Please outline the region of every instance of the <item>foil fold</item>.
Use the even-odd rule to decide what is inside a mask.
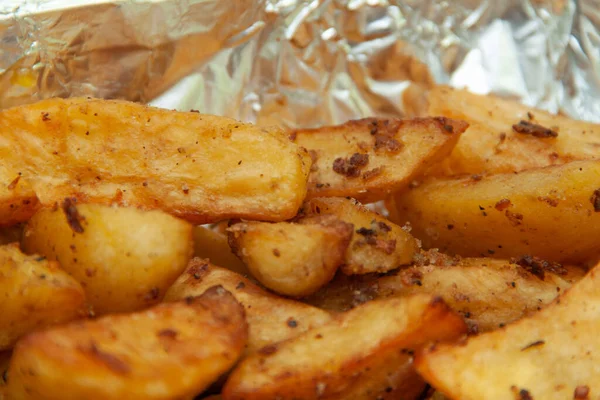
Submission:
[[[489,0],[444,1],[440,0],[156,0],[120,1],[98,0],[5,0],[0,7],[0,109],[51,97],[88,96],[126,99],[179,110],[193,109],[259,123],[293,127],[340,123],[349,119],[376,115],[401,117],[423,112],[426,90],[437,83],[515,98],[526,104],[600,123],[600,2],[596,0],[514,0],[500,3]]]

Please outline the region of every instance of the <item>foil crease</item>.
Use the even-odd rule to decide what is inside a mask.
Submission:
[[[600,123],[600,0],[513,0],[504,2],[488,0],[171,0],[119,1],[97,0],[3,0],[0,6],[0,109],[51,97],[87,96],[128,99],[168,108],[224,115],[247,121],[293,127],[341,123],[349,119],[376,115],[402,117],[423,112],[426,90],[437,82],[465,88],[477,93],[492,93],[521,100],[525,104]]]

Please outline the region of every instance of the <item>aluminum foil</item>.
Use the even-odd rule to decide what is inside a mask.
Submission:
[[[248,121],[292,127],[340,123],[348,119],[370,116],[406,116],[422,110],[426,89],[437,82],[515,98],[526,104],[600,123],[600,0],[455,0],[151,0],[139,1],[75,0],[0,1],[0,109],[54,96],[89,96],[130,99],[163,107],[224,115]]]

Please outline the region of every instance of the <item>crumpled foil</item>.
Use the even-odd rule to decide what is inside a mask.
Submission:
[[[0,6],[0,109],[54,96],[90,96],[127,99],[180,110],[198,109],[202,112],[229,116],[247,121],[291,127],[341,123],[349,119],[376,115],[401,117],[422,111],[425,91],[434,83],[443,83],[481,93],[493,93],[521,100],[526,104],[586,120],[600,121],[600,0],[453,0],[151,0],[123,1],[91,0],[3,0]]]

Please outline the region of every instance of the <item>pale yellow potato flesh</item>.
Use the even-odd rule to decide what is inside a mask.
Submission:
[[[501,258],[519,257],[526,254],[540,257],[548,260],[575,264],[597,259],[600,252],[600,161],[574,161],[564,165],[524,171],[516,174],[500,174],[475,180],[471,178],[433,181],[396,195],[388,203],[391,220],[400,225],[410,223],[413,235],[422,241],[424,248],[437,248],[444,253],[475,257],[490,256]]]
[[[235,254],[242,259],[254,277],[266,287],[282,295],[297,297],[305,296],[313,293],[332,279],[339,266],[344,263],[346,251],[353,234],[353,226],[332,216],[302,218],[299,223],[281,222],[277,223],[251,222],[238,223],[229,228],[229,243]]]
[[[305,197],[310,158],[278,130],[269,130],[223,117],[165,110],[124,101],[76,98],[44,100],[33,104],[11,108],[0,112],[0,156],[7,171],[0,170],[0,183],[8,184],[20,173],[21,178],[30,185],[42,204],[51,206],[67,197],[74,196],[85,202],[113,203],[150,209],[160,209],[198,224],[222,220],[232,217],[279,221],[293,217]],[[18,197],[6,197],[0,188],[0,216],[5,215],[7,200],[17,201]]]
[[[247,267],[232,251],[229,245],[227,234],[214,229],[209,228],[205,226],[195,226],[193,229],[194,253],[194,257],[205,258],[209,259],[214,264],[228,269],[239,274],[245,275],[249,274]]]
[[[371,400],[377,398],[399,398],[395,388],[408,384],[405,378],[414,376],[410,367],[410,353],[430,342],[452,340],[460,336],[467,330],[461,317],[455,314],[439,299],[424,294],[405,298],[395,298],[368,303],[339,316],[327,324],[308,331],[299,336],[272,346],[246,358],[234,369],[224,387],[222,394],[224,400],[285,399],[313,398]],[[423,387],[419,379],[414,382],[415,391],[405,388],[408,399]]]
[[[444,86],[432,88],[428,95],[428,107],[426,115],[440,115],[469,122],[469,127],[462,135],[449,157],[432,169],[438,174],[447,175],[507,173],[572,161],[598,158],[600,149],[600,125],[588,122],[574,120],[564,116],[550,114],[544,111],[532,108],[514,101],[491,96],[476,95],[465,90],[452,89]],[[556,132],[557,137],[538,137],[517,132],[513,129],[513,125],[518,125],[522,121],[538,125]]]
[[[40,254],[59,262],[61,267],[81,283],[85,290],[87,298],[97,315],[115,312],[125,312],[138,310],[159,302],[168,288],[183,271],[192,255],[193,248],[191,224],[158,210],[145,211],[136,209],[95,204],[77,204],[69,201],[54,209],[46,208],[41,210],[28,221],[23,234],[22,245],[26,252]]]
[[[346,260],[341,270],[348,275],[357,274],[363,274],[375,272],[382,273],[395,269],[403,265],[411,264],[419,249],[416,239],[409,233],[382,216],[368,209],[355,200],[346,198],[314,198],[305,203],[302,210],[305,215],[334,215],[344,221],[354,225],[354,234],[346,252]]]
[[[165,296],[164,301],[174,301],[200,295],[209,288],[215,285],[220,285],[231,293],[244,307],[249,328],[249,335],[245,354],[253,353],[266,346],[300,335],[308,330],[322,325],[330,321],[331,317],[329,313],[318,308],[299,302],[277,296],[263,289],[246,278],[234,272],[214,265],[207,260],[195,258],[191,261],[186,270],[169,289]]]
[[[428,168],[448,155],[468,125],[462,121],[440,118],[418,118],[409,120],[381,119],[372,118],[350,121],[342,125],[292,131],[290,135],[292,141],[308,150],[312,158],[312,165],[308,183],[308,198],[317,197],[353,197],[365,202],[382,200],[387,194],[404,189],[417,177],[425,172]]]
[[[600,344],[597,337],[600,326],[600,267],[596,267],[556,301],[538,313],[499,330],[470,338],[466,343],[456,346],[441,345],[418,354],[416,364],[418,370],[430,384],[452,399],[470,400],[481,399],[542,399],[546,400],[561,399],[596,399],[600,393]]]
[[[86,312],[84,291],[79,283],[60,268],[56,262],[47,260],[37,255],[25,255],[19,249],[18,244],[0,245],[0,351],[12,348],[19,338],[31,332],[43,329],[51,326],[65,323],[85,316]]]
[[[14,351],[8,374],[7,397],[14,400],[35,399],[43,400],[88,399],[168,399],[189,398],[198,394],[235,364],[242,352],[247,338],[247,328],[243,309],[230,293],[219,287],[214,287],[201,296],[185,301],[158,305],[142,312],[109,316],[93,321],[79,322],[30,335],[19,342]]]

